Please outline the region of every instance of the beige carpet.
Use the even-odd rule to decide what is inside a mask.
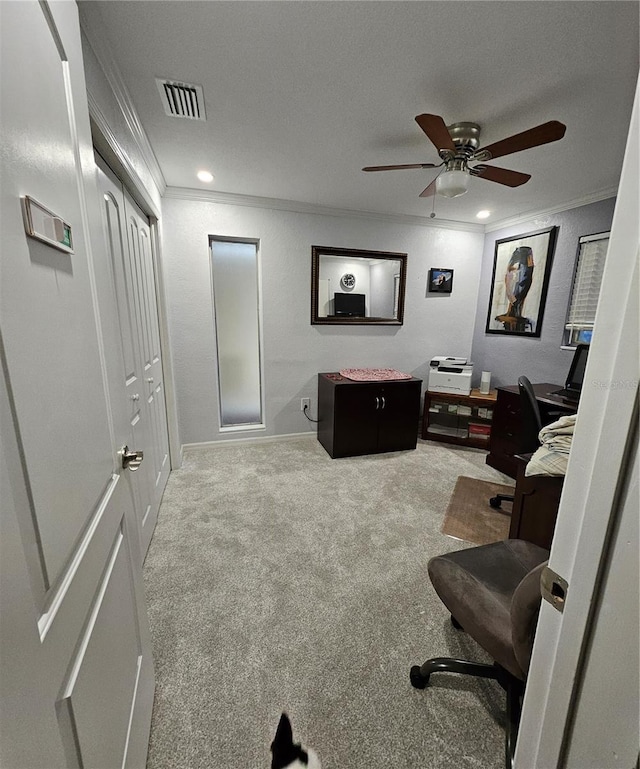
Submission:
[[[259,769],[270,766],[269,746],[282,710],[289,712],[295,737],[316,750],[325,769],[504,769],[504,692],[495,681],[441,674],[423,692],[410,687],[409,667],[437,655],[491,661],[466,634],[456,631],[429,581],[426,564],[431,556],[468,546],[441,533],[443,515],[459,475],[503,482],[503,477],[485,464],[485,452],[419,440],[416,450],[332,460],[312,434],[298,440],[231,445],[185,453],[183,467],[171,473],[144,569],[157,684],[147,769]]]
[[[460,475],[457,481],[446,512],[442,528],[442,533],[477,545],[486,544],[508,538],[511,503],[504,502],[504,512],[490,507],[489,499],[498,494],[513,494],[513,487]]]

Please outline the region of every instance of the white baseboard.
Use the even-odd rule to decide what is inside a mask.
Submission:
[[[185,452],[190,451],[195,451],[206,450],[224,447],[224,446],[241,444],[245,445],[271,443],[278,442],[307,439],[312,438],[316,439],[317,435],[315,431],[308,431],[300,433],[266,436],[261,436],[204,442],[183,444],[181,448],[181,456],[184,456]]]

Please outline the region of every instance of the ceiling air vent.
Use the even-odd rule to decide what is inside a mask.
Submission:
[[[156,82],[166,114],[175,117],[206,121],[203,91],[201,86],[171,80],[156,78]]]

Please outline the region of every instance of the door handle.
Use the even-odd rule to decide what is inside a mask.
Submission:
[[[380,399],[377,395],[375,398],[376,402],[376,409],[377,411],[380,407]]]
[[[122,465],[123,469],[128,469],[132,472],[137,471],[144,458],[144,454],[143,451],[135,451],[129,450],[128,446],[125,445],[119,453],[122,455]]]
[[[384,409],[386,405],[386,401],[384,396],[381,396],[381,400],[382,404],[381,408]]]

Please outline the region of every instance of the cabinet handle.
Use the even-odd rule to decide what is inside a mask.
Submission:
[[[376,403],[376,410],[378,410],[380,406],[380,400],[378,396],[375,397]]]
[[[381,396],[382,405],[381,408],[384,409],[386,405],[385,397],[383,396]]]

